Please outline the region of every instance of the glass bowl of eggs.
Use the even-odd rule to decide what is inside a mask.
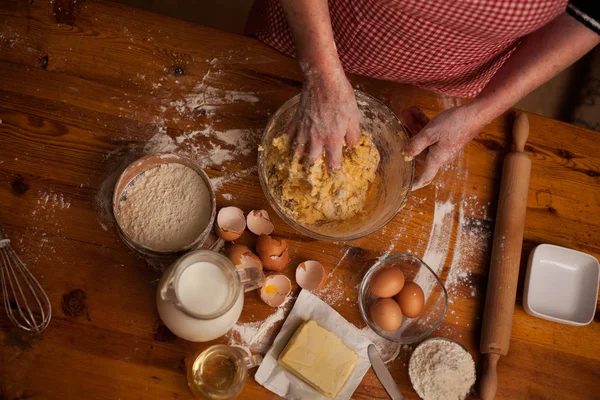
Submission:
[[[384,258],[371,267],[363,278],[359,291],[359,303],[361,316],[369,327],[383,338],[403,344],[410,344],[418,342],[429,336],[441,323],[446,313],[448,304],[448,297],[445,287],[435,272],[424,262],[418,257],[408,254],[396,254]]]

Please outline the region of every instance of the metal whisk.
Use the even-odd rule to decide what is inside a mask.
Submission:
[[[30,332],[41,333],[48,325],[51,318],[51,305],[48,297],[38,281],[19,258],[13,249],[0,224],[0,274],[4,305],[9,319],[18,327]]]

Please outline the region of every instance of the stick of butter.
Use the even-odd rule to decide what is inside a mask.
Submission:
[[[343,386],[359,360],[357,354],[345,345],[337,336],[318,325],[314,320],[308,320],[299,327],[278,358],[278,363],[317,390],[330,398],[334,398]]]

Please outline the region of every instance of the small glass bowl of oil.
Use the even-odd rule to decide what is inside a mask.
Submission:
[[[261,355],[252,355],[239,348],[225,345],[213,345],[205,350],[197,356],[195,360],[189,365],[187,375],[189,387],[196,397],[202,399],[225,400],[232,399],[238,395],[242,390],[248,377],[248,369],[258,366],[262,360]]]

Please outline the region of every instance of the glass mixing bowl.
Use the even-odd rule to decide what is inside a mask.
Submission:
[[[363,278],[359,290],[359,303],[361,316],[370,328],[383,338],[403,344],[411,344],[421,341],[431,334],[441,323],[445,316],[448,303],[448,297],[445,287],[434,271],[418,257],[408,254],[399,254],[386,257],[371,267]],[[403,317],[402,325],[396,331],[390,332],[382,330],[372,321],[369,311],[372,303],[379,297],[373,295],[369,289],[371,278],[375,272],[381,269],[392,267],[399,268],[404,274],[406,281],[413,281],[421,286],[424,292],[425,298],[424,308],[418,317],[414,318]]]
[[[364,211],[353,217],[342,221],[321,222],[313,225],[303,224],[295,220],[280,203],[280,196],[275,192],[278,188],[270,188],[267,183],[271,172],[267,164],[273,139],[277,136],[285,133],[296,111],[300,95],[291,98],[274,114],[265,128],[258,157],[259,177],[262,188],[271,206],[283,220],[304,235],[321,240],[344,241],[352,240],[367,236],[385,226],[405,205],[412,186],[415,166],[413,161],[406,161],[402,153],[403,146],[409,137],[405,128],[396,115],[386,106],[375,98],[360,91],[354,91],[361,115],[360,124],[361,130],[371,133],[373,141],[379,151],[381,159],[377,171],[381,179],[374,200],[367,204]]]

